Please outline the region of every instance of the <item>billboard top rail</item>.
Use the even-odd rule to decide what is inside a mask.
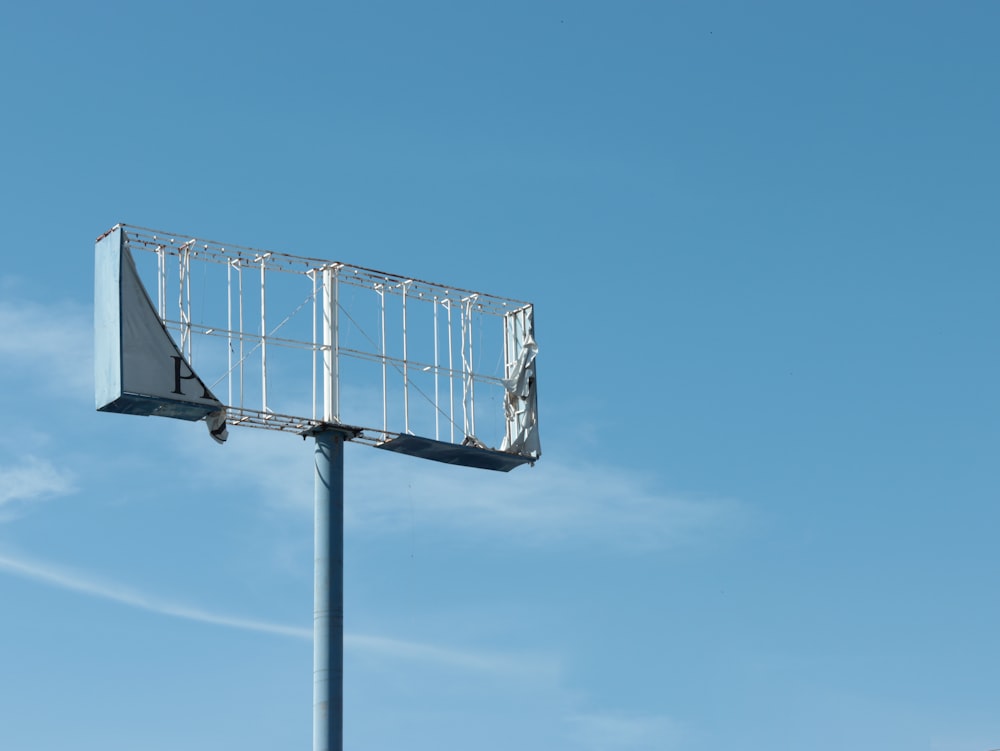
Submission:
[[[478,311],[493,315],[502,315],[532,305],[526,301],[455,286],[431,282],[415,277],[391,273],[349,263],[255,248],[120,223],[96,239],[101,239],[117,229],[127,232],[131,250],[159,253],[175,257],[186,256],[190,259],[242,268],[266,268],[268,272],[296,274],[312,277],[327,270],[338,270],[339,283],[401,296],[405,290],[410,297],[433,299],[455,305],[473,301]]]

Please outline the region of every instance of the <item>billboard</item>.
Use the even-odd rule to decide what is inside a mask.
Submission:
[[[101,236],[95,245],[95,359],[97,409],[104,411],[207,421],[215,440],[225,440],[226,424],[309,435],[333,426],[345,427],[353,440],[384,449],[441,462],[506,471],[538,459],[537,356],[532,303],[316,257],[292,255],[120,224]]]

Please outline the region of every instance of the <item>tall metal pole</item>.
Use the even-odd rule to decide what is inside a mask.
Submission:
[[[314,636],[313,751],[342,751],[343,745],[343,464],[344,442],[351,434],[326,424],[315,431],[315,492],[314,531],[315,549],[314,572]]]

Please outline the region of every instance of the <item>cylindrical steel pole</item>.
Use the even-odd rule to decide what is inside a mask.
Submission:
[[[331,428],[315,434],[315,486],[314,537],[315,541],[314,582],[314,664],[313,751],[342,751],[343,745],[343,460],[345,433]]]

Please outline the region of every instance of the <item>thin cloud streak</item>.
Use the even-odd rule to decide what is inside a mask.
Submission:
[[[215,613],[149,596],[121,586],[50,565],[0,554],[0,570],[57,587],[115,602],[150,612],[200,622],[246,630],[311,640],[311,629],[272,623]]]
[[[402,457],[387,470],[383,456],[356,462],[347,481],[354,500],[347,506],[348,518],[363,530],[391,531],[422,523],[452,529],[461,535],[500,538],[524,546],[583,543],[633,550],[652,550],[695,544],[738,526],[747,516],[744,505],[732,499],[692,497],[658,490],[651,478],[616,467],[583,462],[571,466],[556,460],[540,461],[535,467],[520,469],[498,479],[494,473],[439,466]]]
[[[568,718],[574,738],[581,748],[603,751],[617,750],[622,751],[661,751],[682,747],[683,734],[678,723],[671,718],[661,715],[643,715],[609,712],[596,713],[579,713]]]
[[[434,664],[441,666],[491,674],[497,676],[520,677],[554,680],[560,670],[555,660],[541,656],[515,655],[459,650],[427,644],[370,635],[347,634],[344,643],[358,649],[388,657]]]
[[[312,629],[222,614],[144,594],[117,584],[48,564],[8,554],[0,554],[0,571],[63,589],[92,596],[156,614],[219,626],[311,641],[313,635]],[[534,674],[545,668],[544,661],[522,657],[452,649],[429,644],[363,634],[344,634],[345,647],[389,658],[434,664],[445,667],[497,674]]]
[[[72,475],[67,471],[57,469],[52,463],[34,456],[27,456],[18,463],[0,467],[0,510],[19,504],[29,503],[71,493],[75,489]]]
[[[518,469],[506,474],[455,467],[350,445],[345,460],[345,523],[357,533],[374,535],[398,533],[419,525],[452,530],[464,539],[492,539],[519,546],[590,544],[633,551],[647,551],[701,543],[740,527],[748,517],[746,505],[734,499],[691,496],[661,491],[651,477],[610,465],[542,459],[535,467]],[[304,516],[312,514],[313,492],[312,443],[242,429],[235,432],[221,452],[213,453],[184,449],[200,465],[207,481],[237,482],[270,508]],[[223,466],[238,467],[238,471],[221,472]]]

